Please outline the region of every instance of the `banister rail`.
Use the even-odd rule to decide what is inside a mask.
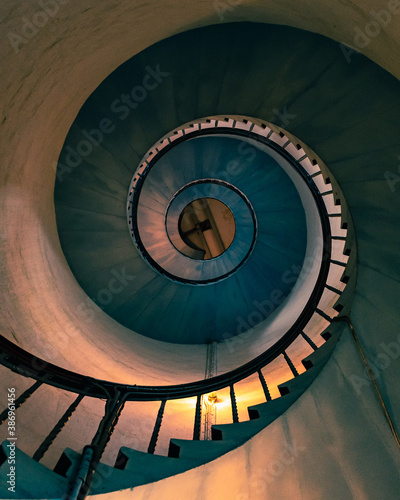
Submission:
[[[325,195],[332,195],[332,191],[320,192],[313,179],[322,172],[311,174],[300,164],[308,156],[300,156],[296,159],[270,138],[275,133],[271,129],[265,137],[255,136],[251,132],[256,125],[244,120],[234,120],[235,133],[243,137],[251,137],[276,150],[288,160],[307,183],[316,203],[321,223],[323,240],[322,255],[318,277],[306,304],[294,323],[276,343],[261,354],[239,367],[223,374],[189,383],[159,386],[129,385],[94,378],[65,369],[44,360],[23,349],[0,334],[0,363],[14,372],[36,380],[32,387],[21,395],[15,410],[42,384],[48,385],[69,391],[78,395],[75,400],[68,408],[37,450],[33,458],[39,462],[84,397],[89,397],[106,400],[105,414],[91,443],[83,450],[89,453],[86,461],[78,472],[69,498],[83,500],[90,491],[93,476],[120,416],[127,401],[161,401],[147,453],[154,453],[159,435],[166,403],[170,400],[197,397],[194,419],[193,440],[199,440],[201,432],[202,404],[203,396],[229,387],[233,422],[239,421],[234,384],[257,373],[266,401],[271,401],[271,393],[261,370],[282,354],[294,377],[299,375],[295,365],[285,351],[297,337],[301,338],[315,351],[319,348],[303,330],[315,314],[331,323],[335,321],[346,321],[346,318],[333,318],[318,306],[325,289],[337,294],[339,299],[343,291],[327,284],[331,263],[347,268],[347,261],[332,260],[332,240],[346,241],[346,237],[333,234],[330,217],[341,217],[341,213],[330,214],[324,199]],[[202,129],[200,124],[198,129],[185,129],[183,134],[173,139],[168,138],[165,145],[156,151],[162,154],[188,136],[193,137],[213,133],[232,133],[232,128],[215,126]],[[150,154],[139,177],[144,177],[155,155]],[[285,148],[291,141],[283,141],[285,137],[282,133],[281,137]],[[240,128],[240,123],[249,124],[249,129]],[[0,416],[6,417],[6,409]],[[208,120],[216,123],[222,120]],[[297,144],[297,150],[302,150]]]
[[[288,160],[308,185],[316,204],[319,214],[322,228],[323,242],[321,265],[317,281],[306,305],[291,328],[270,348],[252,360],[229,372],[204,380],[177,385],[151,386],[127,385],[85,376],[57,366],[33,355],[13,343],[3,336],[0,336],[0,363],[13,371],[45,383],[49,385],[94,398],[104,398],[107,393],[116,389],[125,396],[127,401],[158,401],[194,397],[224,388],[258,372],[278,356],[283,354],[296,337],[303,335],[304,328],[315,312],[321,312],[317,306],[325,288],[331,262],[332,246],[331,227],[327,207],[312,177],[301,164],[303,157],[296,159],[286,150],[277,144],[271,137],[275,133],[270,131],[265,137],[252,132],[253,126],[249,129],[229,127],[219,119],[212,120],[217,124],[221,122],[221,126],[201,128],[201,122],[198,129],[187,127],[187,133],[168,141],[162,140],[165,145],[157,150],[158,154],[162,154],[189,136],[195,137],[207,134],[234,133],[239,136],[255,139],[277,151]],[[143,165],[143,176],[157,155],[151,155]],[[248,120],[234,120],[235,127],[243,123],[250,124]],[[331,321],[330,317],[323,313],[326,320]]]

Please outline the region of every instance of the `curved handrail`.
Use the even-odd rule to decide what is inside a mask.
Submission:
[[[3,336],[0,336],[0,363],[13,371],[43,382],[49,385],[91,397],[102,398],[112,389],[117,389],[129,401],[153,401],[169,399],[178,399],[192,397],[219,390],[235,383],[257,372],[285,351],[285,350],[301,332],[312,316],[317,310],[317,306],[325,287],[330,266],[332,248],[330,222],[325,204],[311,176],[291,154],[271,140],[245,129],[224,127],[208,128],[191,131],[190,138],[205,135],[226,133],[238,135],[255,140],[273,149],[283,156],[303,178],[308,185],[316,203],[321,222],[323,238],[323,251],[320,270],[317,281],[306,305],[294,324],[274,345],[252,360],[233,370],[211,378],[178,385],[150,386],[129,385],[102,380],[79,374],[45,361],[14,344]],[[157,158],[175,145],[187,139],[187,133],[172,141],[168,141],[168,145],[158,152]]]

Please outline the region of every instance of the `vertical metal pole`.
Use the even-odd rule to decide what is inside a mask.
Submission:
[[[74,482],[72,488],[71,492],[67,496],[67,500],[75,500],[78,498],[79,492],[87,476],[92,459],[93,455],[93,449],[89,446],[84,449],[81,460],[79,468]]]
[[[269,390],[263,374],[260,369],[259,371],[258,369],[258,373],[261,384],[266,398],[266,401],[271,401],[271,398]]]
[[[230,387],[230,396],[231,400],[232,412],[233,421],[234,423],[238,423],[239,421],[238,413],[234,388],[233,384],[231,384]]]
[[[166,400],[162,400],[161,403],[157,416],[155,424],[153,431],[148,448],[147,452],[151,454],[154,454],[159,434],[163,417],[166,403]]]
[[[289,357],[286,353],[287,352],[283,352],[283,357],[284,355],[285,361],[286,361],[294,376],[296,377],[299,375],[298,372],[293,363]]]
[[[105,414],[99,425],[98,429],[91,443],[90,447],[93,451],[93,456],[91,462],[85,481],[80,490],[78,496],[78,500],[84,500],[89,493],[91,486],[94,474],[99,463],[102,455],[109,441],[117,423],[125,403],[125,396],[121,397],[120,393],[117,390],[113,399],[108,399],[105,408]]]
[[[318,348],[314,342],[311,339],[308,335],[303,332],[301,332],[301,335],[312,348],[313,350],[317,350]]]
[[[201,424],[202,403],[202,396],[198,394],[197,398],[195,414],[194,428],[193,435],[193,440],[200,440]]]
[[[332,322],[332,318],[330,317],[323,311],[316,307],[315,312],[318,314],[322,317],[327,321],[330,323]]]
[[[339,295],[343,294],[342,293],[341,290],[338,289],[327,284],[325,284],[325,288]]]
[[[21,407],[24,402],[42,385],[42,381],[36,381],[30,388],[25,391],[24,392],[20,397],[16,399],[13,405],[15,408],[14,412],[15,411],[20,407]],[[8,407],[1,413],[0,418],[0,425],[4,423],[4,422],[8,417]]]
[[[39,462],[51,445],[56,437],[61,431],[80,403],[84,397],[81,393],[75,400],[68,408],[64,414],[60,419],[46,438],[33,455],[33,459]]]
[[[335,260],[331,260],[331,263],[342,267],[346,267],[347,266],[347,262],[344,262]]]
[[[204,440],[212,440],[212,426],[216,424],[217,409],[215,404],[218,399],[216,393],[210,393],[212,394],[202,396],[202,401],[204,404],[204,417],[203,434]],[[208,379],[217,375],[217,349],[218,345],[216,341],[212,341],[207,344],[207,350],[206,365],[205,378]]]

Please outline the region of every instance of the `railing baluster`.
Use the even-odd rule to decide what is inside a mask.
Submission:
[[[165,408],[166,400],[162,400],[161,403],[157,416],[155,424],[153,431],[148,448],[147,452],[151,454],[154,454],[159,434],[163,417]]]
[[[261,384],[266,398],[266,401],[271,401],[271,396],[266,382],[263,374],[261,370],[258,370],[258,373]]]
[[[331,260],[331,263],[337,265],[344,267],[348,266],[347,265],[347,262],[343,262],[335,260]]]
[[[193,440],[200,440],[201,424],[201,414],[202,410],[201,406],[202,402],[202,396],[198,394],[197,398],[195,414],[194,428],[193,435]]]
[[[77,500],[80,490],[88,474],[93,455],[93,449],[89,446],[84,448],[81,458],[78,470],[74,481],[72,485],[72,489],[67,497],[67,500]]]
[[[284,350],[283,354],[284,358],[292,372],[295,378],[296,377],[299,375],[299,374],[296,368],[293,363],[289,357]]]
[[[339,295],[341,295],[342,292],[338,289],[327,284],[325,284],[325,288]]]
[[[75,400],[68,408],[64,414],[57,423],[39,447],[33,456],[33,460],[40,461],[51,445],[57,436],[61,431],[80,403],[84,397],[81,393]]]
[[[313,350],[317,350],[318,349],[317,345],[313,342],[309,336],[303,332],[301,332],[301,335],[312,348]]]
[[[332,322],[332,318],[330,317],[323,311],[316,307],[315,312],[318,314],[322,317],[327,321],[331,323]]]
[[[93,455],[89,469],[84,483],[79,491],[78,500],[84,500],[87,496],[89,494],[94,474],[117,423],[124,406],[126,398],[125,394],[122,398],[120,392],[115,391],[115,396],[111,399],[106,400],[105,414],[100,423],[96,433],[92,440],[90,447],[93,451]]]
[[[23,403],[42,385],[42,381],[36,381],[30,388],[23,392],[21,396],[17,398],[13,404],[15,408],[14,412],[15,411],[22,406]],[[2,425],[8,417],[8,407],[1,413],[0,418],[0,425]]]
[[[237,407],[235,394],[234,389],[234,387],[232,383],[230,386],[230,396],[231,400],[232,412],[233,422],[235,423],[239,422],[238,412]]]

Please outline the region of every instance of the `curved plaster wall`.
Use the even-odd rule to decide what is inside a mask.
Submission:
[[[128,383],[154,383],[181,382],[201,378],[204,372],[205,346],[198,346],[194,349],[188,347],[179,349],[168,345],[159,345],[143,337],[133,344],[130,332],[116,324],[87,299],[72,277],[61,252],[54,229],[53,209],[49,198],[54,172],[54,164],[47,181],[41,183],[41,191],[37,186],[30,196],[37,197],[36,201],[20,197],[8,188],[4,198],[7,202],[24,204],[24,210],[17,212],[21,219],[13,225],[23,239],[21,251],[23,260],[19,267],[15,266],[13,259],[17,254],[15,250],[8,254],[5,267],[10,270],[11,282],[19,290],[14,292],[18,297],[25,314],[32,315],[32,322],[36,325],[32,333],[22,335],[17,331],[25,324],[26,316],[16,328],[4,318],[8,330],[22,346],[49,360],[78,371],[84,367],[85,373],[102,378],[110,378]],[[243,362],[238,351],[225,362],[226,369]],[[45,223],[36,212],[35,202],[41,206],[46,218]],[[152,142],[151,133],[142,145],[145,151]],[[249,354],[245,353],[245,362],[256,353],[253,348]],[[31,178],[23,176],[31,187],[34,175],[32,169]],[[40,346],[36,341],[36,335],[46,340]],[[36,153],[30,152],[29,170],[33,158],[37,158]],[[18,272],[23,272],[24,278],[18,276]],[[9,235],[8,242],[15,243]],[[41,177],[39,170],[35,170],[36,174]],[[7,307],[11,313],[13,307]],[[34,268],[39,269],[32,274]]]
[[[195,499],[242,500],[290,500],[294,499],[319,500],[323,498],[347,500],[374,500],[378,498],[393,499],[397,497],[400,484],[400,464],[398,458],[398,450],[380,410],[375,403],[376,396],[370,384],[362,389],[362,397],[351,382],[351,376],[363,377],[363,367],[347,327],[334,354],[316,381],[286,413],[242,446],[224,456],[204,465],[181,474],[151,484],[107,494],[94,496],[100,500],[154,500],[161,498],[168,500],[191,498]]]
[[[39,7],[33,2],[2,0],[1,51],[5,72],[0,81],[3,115],[0,143],[1,179],[0,205],[1,221],[1,330],[8,338],[38,355],[77,371],[90,370],[92,374],[106,378],[123,376],[135,383],[172,382],[174,377],[168,376],[161,369],[150,376],[143,365],[131,370],[124,354],[124,330],[96,309],[93,320],[86,323],[78,308],[87,298],[78,287],[62,255],[57,236],[53,206],[53,191],[57,158],[68,130],[85,99],[108,74],[128,58],[156,41],[186,29],[220,22],[212,2],[188,0],[183,10],[181,1],[154,1],[137,4],[72,0],[60,8],[56,19],[52,19],[14,52],[8,37],[9,32],[21,33],[24,15],[31,20]],[[398,83],[380,72],[381,91],[368,85],[368,76],[360,65],[358,83],[354,82],[345,90],[351,94],[343,101],[343,107],[335,110],[341,117],[340,125],[324,137],[316,130],[304,128],[307,116],[289,128],[317,151],[329,166],[342,188],[353,214],[359,249],[359,278],[352,314],[359,336],[372,360],[398,342],[400,275],[398,254],[400,201],[397,183],[387,183],[385,172],[398,173],[398,138],[400,130],[398,107]],[[227,20],[250,20],[290,25],[319,33],[354,46],[355,27],[364,28],[371,18],[370,10],[387,9],[386,0],[345,2],[335,5],[330,1],[277,2],[261,1],[244,1],[225,16]],[[392,15],[392,21],[362,50],[366,55],[399,78],[400,41],[398,16]],[[388,354],[386,368],[377,368],[385,398],[398,422],[400,416],[399,367]],[[361,131],[362,123],[352,119],[352,94],[362,94],[366,105],[365,122],[385,111],[389,115],[377,141],[374,127]],[[97,344],[93,332],[106,333],[116,331],[122,340],[113,342],[114,361]],[[182,360],[177,359],[175,375],[183,382],[189,377]],[[345,141],[352,132],[358,153],[352,155]],[[347,69],[360,64],[359,56],[353,55]],[[342,425],[355,424],[354,416],[347,414]],[[152,343],[144,343],[143,353],[152,353]],[[336,147],[340,134],[343,148]],[[341,430],[335,437],[340,441]]]
[[[174,380],[162,370],[148,379],[137,366],[134,374],[127,375],[129,360],[124,353],[126,331],[111,321],[96,308],[85,311],[85,295],[76,285],[61,253],[56,232],[52,199],[56,161],[68,129],[86,97],[117,65],[148,45],[171,34],[191,27],[220,22],[213,4],[193,2],[183,13],[178,2],[142,5],[138,9],[109,3],[98,5],[93,2],[71,2],[60,6],[56,19],[52,19],[25,43],[10,45],[9,32],[22,33],[24,17],[32,20],[38,9],[33,4],[20,2],[11,9],[4,2],[3,45],[3,64],[9,70],[0,84],[5,105],[2,140],[2,213],[5,230],[2,235],[4,286],[2,326],[6,335],[34,353],[79,371],[85,366],[85,370],[103,378],[110,374],[115,376],[123,371],[126,378],[140,383],[151,382],[152,378],[167,382]],[[311,21],[314,30],[350,43],[353,25],[364,23],[360,8],[344,7],[333,12],[328,9],[324,19],[324,4],[319,5],[322,19],[318,24],[306,5],[295,8],[291,2],[276,7],[243,3],[225,16],[225,20],[254,19],[311,28]],[[120,362],[111,361],[97,345],[97,338],[111,331],[118,331],[109,347]],[[186,381],[184,355],[176,363],[176,380]],[[140,356],[147,359],[155,352],[151,343],[145,340]],[[366,47],[366,53],[372,57],[380,42],[378,38]],[[149,12],[157,12],[157,21],[152,24],[153,30],[148,30]],[[392,57],[380,57],[380,64],[392,69]],[[331,22],[335,17],[344,19],[339,28]],[[391,23],[383,35],[387,37],[394,30]],[[398,45],[393,39],[393,55]],[[304,139],[303,128],[297,134]],[[38,337],[46,341],[38,344]],[[93,352],[93,363],[88,352]]]

